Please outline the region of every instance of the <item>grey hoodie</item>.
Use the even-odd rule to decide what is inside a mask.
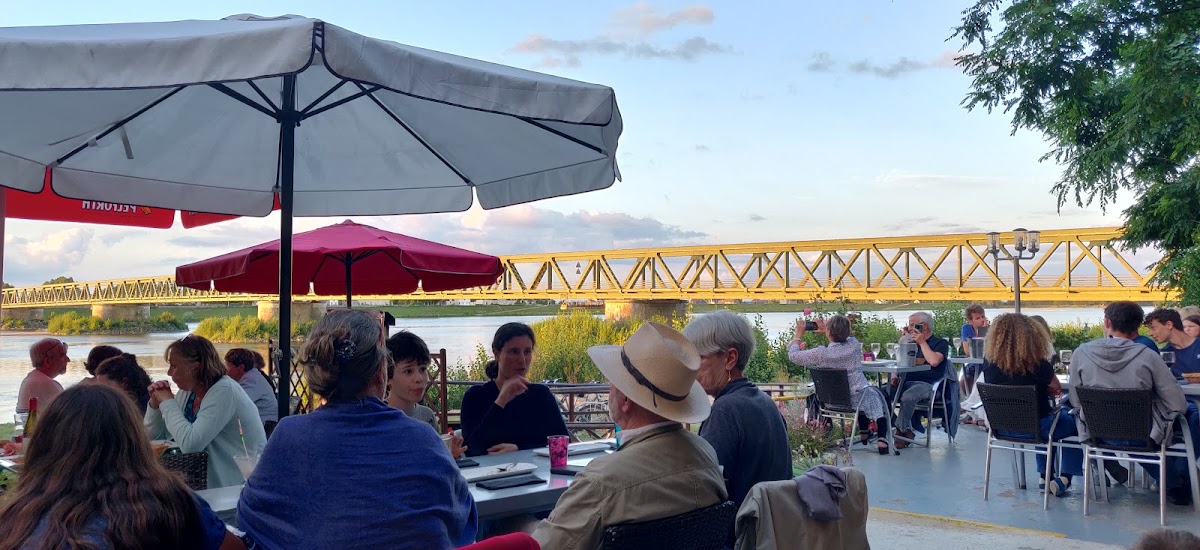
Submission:
[[[1098,339],[1083,344],[1074,351],[1070,367],[1070,387],[1087,386],[1105,388],[1130,389],[1153,389],[1154,424],[1150,436],[1155,442],[1160,442],[1165,430],[1168,417],[1173,413],[1184,413],[1187,409],[1187,401],[1180,386],[1160,356],[1144,345],[1125,338],[1116,337]],[[1076,393],[1071,392],[1069,398],[1076,411],[1078,430],[1082,440],[1089,437],[1084,416]]]

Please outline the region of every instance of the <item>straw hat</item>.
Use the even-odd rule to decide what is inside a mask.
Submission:
[[[710,415],[710,401],[695,377],[700,365],[700,356],[694,345],[679,332],[663,324],[646,322],[622,346],[610,345],[589,347],[588,354],[610,383],[638,405],[669,420],[688,423],[702,422]]]

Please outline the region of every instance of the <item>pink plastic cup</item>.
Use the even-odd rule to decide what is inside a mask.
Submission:
[[[547,437],[547,446],[549,451],[550,463],[552,468],[565,468],[567,464],[569,438],[566,436],[556,435]]]

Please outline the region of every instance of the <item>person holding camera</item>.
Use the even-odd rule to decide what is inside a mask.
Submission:
[[[898,391],[900,407],[895,430],[896,435],[910,440],[914,437],[913,426],[913,417],[918,405],[933,398],[933,385],[945,377],[948,368],[952,368],[950,358],[950,344],[947,340],[933,335],[933,316],[926,312],[917,312],[909,316],[908,325],[903,330],[900,343],[916,343],[917,353],[914,365],[930,365],[930,370],[907,373],[903,387],[899,387],[899,378],[894,375],[890,378],[894,396]],[[896,447],[902,449],[908,446],[908,441],[896,440]]]
[[[886,430],[887,407],[882,394],[868,383],[863,372],[861,345],[857,339],[851,335],[851,322],[845,315],[837,314],[827,320],[813,321],[797,320],[794,335],[787,348],[789,360],[794,364],[829,369],[845,370],[851,392],[851,403],[861,403],[858,422],[860,426],[869,426],[869,421],[875,421],[878,453],[885,456],[889,451]],[[801,349],[803,335],[810,331],[818,332],[828,338],[829,344],[808,349]]]

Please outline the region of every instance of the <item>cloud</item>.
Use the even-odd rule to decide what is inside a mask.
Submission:
[[[610,56],[621,56],[627,59],[671,60],[691,62],[703,56],[735,53],[735,49],[726,45],[715,43],[701,36],[693,36],[674,45],[664,46],[649,41],[655,34],[684,25],[709,25],[716,19],[711,7],[700,5],[688,6],[660,15],[655,7],[645,3],[638,3],[633,6],[617,10],[611,17],[607,25],[609,33],[585,39],[558,39],[535,33],[530,34],[508,49],[508,53],[542,55],[537,66],[547,68],[578,67],[582,64],[582,57],[589,55]]]
[[[13,284],[37,284],[57,276],[73,276],[79,281],[79,271],[91,247],[95,233],[95,229],[75,227],[46,233],[34,238],[23,237],[11,232],[5,236],[5,280]]]
[[[891,234],[910,235],[925,235],[959,233],[978,233],[990,231],[981,226],[948,221],[934,217],[915,217],[884,225],[883,229]]]
[[[971,188],[978,186],[998,186],[1005,181],[999,178],[980,176],[970,176],[939,174],[928,174],[916,173],[899,170],[892,170],[882,174],[875,179],[873,183],[875,187],[904,190],[949,190]]]
[[[612,36],[618,38],[633,36],[640,38],[644,38],[658,32],[671,29],[684,24],[705,25],[711,24],[715,20],[715,15],[711,7],[703,5],[686,6],[677,10],[661,15],[658,12],[657,8],[644,2],[640,2],[632,6],[620,9],[613,13],[608,24]]]
[[[960,53],[952,51],[944,51],[932,60],[924,60],[904,57],[888,62],[878,62],[867,59],[863,59],[845,64],[845,69],[848,73],[867,75],[887,79],[896,79],[915,72],[931,69],[957,69],[956,61]],[[836,72],[840,64],[828,51],[816,51],[804,67],[807,72],[828,73]]]
[[[768,219],[758,214],[751,214],[749,217],[749,221],[754,222],[758,222],[765,221]]]
[[[698,152],[706,153],[711,151],[711,148],[709,146],[702,144],[698,144],[694,146],[694,150]]]

